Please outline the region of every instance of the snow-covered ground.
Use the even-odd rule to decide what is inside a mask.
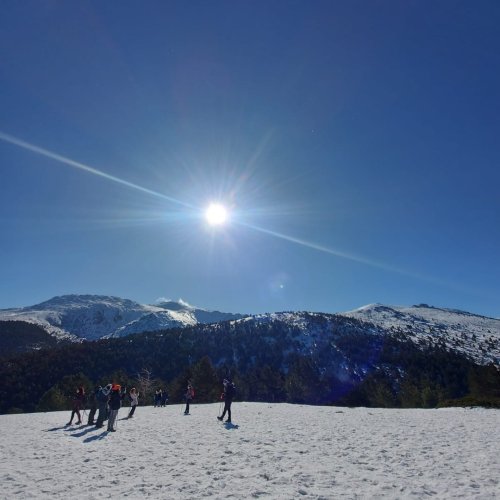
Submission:
[[[220,404],[193,405],[190,417],[181,415],[182,407],[177,405],[164,408],[138,407],[134,419],[122,420],[129,409],[120,409],[117,433],[112,433],[86,426],[64,427],[70,412],[0,416],[2,439],[0,459],[1,481],[1,498],[159,498],[163,499],[232,498],[421,498],[432,496],[439,498],[500,498],[500,411],[479,409],[402,410],[302,406],[285,404],[237,403],[233,404],[233,425],[223,424],[216,420]]]

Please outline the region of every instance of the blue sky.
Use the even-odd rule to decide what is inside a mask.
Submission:
[[[500,4],[495,1],[470,2],[450,1],[177,2],[151,1],[68,2],[41,0],[3,3],[0,24],[0,308],[30,305],[66,293],[108,294],[152,304],[159,297],[184,300],[204,308],[250,313],[285,310],[344,311],[374,302],[404,305],[426,303],[500,317],[500,144],[500,31]],[[210,200],[219,200],[230,209],[230,223],[213,229],[202,216]]]

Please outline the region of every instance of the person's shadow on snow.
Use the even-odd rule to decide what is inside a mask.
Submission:
[[[224,425],[225,428],[229,430],[236,429],[240,428],[239,427],[239,425],[233,424],[230,422],[226,422]]]
[[[83,440],[83,443],[89,443],[93,441],[100,440],[104,439],[109,433],[108,431],[103,431],[101,434],[97,435],[90,436]]]
[[[47,429],[43,432],[52,432],[60,430],[64,430],[68,427],[66,425],[62,425],[64,426],[49,428],[51,429]]]
[[[86,426],[86,428],[80,432],[78,432],[71,434],[71,437],[75,437],[77,438],[82,437],[89,433],[90,432],[95,431],[98,429],[94,426]]]

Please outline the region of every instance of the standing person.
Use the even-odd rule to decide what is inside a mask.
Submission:
[[[70,420],[67,425],[71,425],[75,414],[78,418],[77,424],[81,424],[81,418],[80,411],[84,405],[85,396],[85,392],[83,386],[80,386],[76,391],[75,395],[73,396],[72,407],[72,411],[71,415]]]
[[[159,407],[161,406],[162,396],[162,391],[161,389],[157,389],[155,393],[154,400],[154,407]]]
[[[129,414],[128,413],[128,418],[132,418],[135,412],[135,410],[138,405],[138,401],[139,393],[137,392],[135,387],[131,389],[129,394],[131,402],[131,408]]]
[[[116,432],[116,422],[119,410],[121,406],[121,402],[125,393],[121,394],[121,386],[118,384],[113,384],[111,390],[109,401],[109,409],[110,407],[107,431],[112,432]]]
[[[234,397],[235,391],[235,387],[233,383],[228,379],[224,379],[223,384],[223,392],[221,395],[221,399],[224,399],[225,403],[224,408],[222,415],[217,417],[219,421],[222,421],[227,411],[228,417],[226,422],[231,424],[231,407],[232,401]]]
[[[189,384],[188,382],[187,390],[185,394],[186,406],[184,413],[184,415],[189,415],[190,406],[190,402],[193,400],[194,396],[194,389],[190,382]]]
[[[100,386],[95,386],[94,390],[90,393],[89,400],[90,409],[88,417],[88,425],[93,425],[95,424],[94,420],[95,414],[97,410],[97,395],[100,388]]]
[[[163,389],[162,392],[161,405],[162,407],[166,406],[166,404],[168,400],[168,393],[166,389]]]
[[[95,424],[97,428],[103,427],[103,423],[108,417],[108,404],[109,394],[111,390],[112,385],[108,384],[107,386],[103,387],[99,387],[96,397],[98,409],[98,416],[96,424]]]

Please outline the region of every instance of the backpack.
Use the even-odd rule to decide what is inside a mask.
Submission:
[[[96,399],[100,402],[106,402],[108,399],[108,395],[106,394],[105,393],[102,388],[100,388],[96,395]]]

